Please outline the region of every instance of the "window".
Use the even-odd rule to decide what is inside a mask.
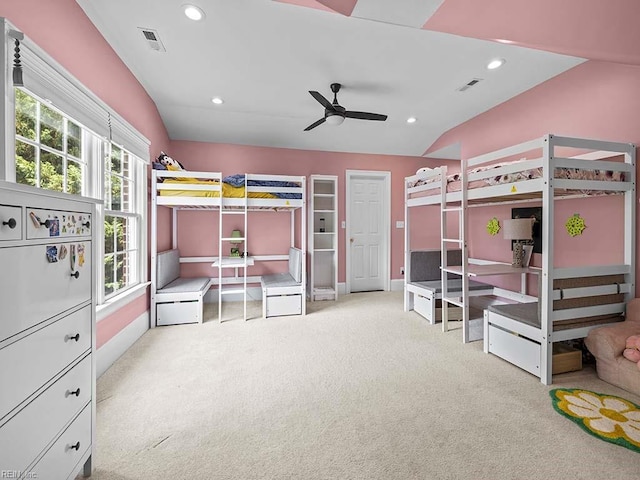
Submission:
[[[141,222],[141,216],[136,210],[136,182],[133,165],[136,157],[111,142],[104,171],[104,296],[107,298],[130,286],[137,284],[139,280],[137,268],[139,249],[139,237],[138,233]]]
[[[97,135],[51,105],[23,89],[15,88],[15,154],[16,182],[46,189],[87,196],[103,200],[103,205],[98,207],[96,226],[103,217],[103,232],[98,232],[97,246],[103,259],[102,265],[98,265],[100,284],[98,289],[99,303],[103,303],[146,279],[146,237],[141,230],[146,206],[146,167],[144,161],[124,148]]]
[[[15,88],[15,103],[16,109],[15,122],[16,182],[47,189],[75,194],[85,194],[86,162],[83,158],[83,129],[76,123],[56,110],[48,106],[22,90]]]

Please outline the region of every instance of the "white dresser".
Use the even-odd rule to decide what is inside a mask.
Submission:
[[[95,308],[96,289],[95,268],[95,200],[36,189],[0,181],[0,478],[55,480],[73,479],[81,471],[86,477],[92,473],[91,460],[95,436]]]

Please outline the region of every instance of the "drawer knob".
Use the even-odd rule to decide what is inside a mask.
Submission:
[[[68,448],[70,450],[74,450],[79,451],[80,446],[80,442],[78,441],[77,443],[73,445],[69,445]]]
[[[74,279],[78,279],[80,275],[79,272],[80,271],[76,271],[72,273],[71,272],[70,276],[76,278]]]
[[[79,397],[80,392],[80,388],[78,388],[74,391],[67,390],[65,394],[66,398],[67,397],[71,395],[74,395],[78,397]]]
[[[10,229],[14,229],[16,227],[17,223],[15,219],[14,218],[10,218],[8,221],[4,221],[3,220],[2,225],[5,225],[9,226]]]
[[[74,335],[68,335],[65,337],[65,341],[72,340],[76,340],[74,341],[78,342],[80,337],[79,333],[78,333]]]
[[[83,226],[87,228],[90,228],[90,223],[88,220],[87,222],[80,224]]]
[[[51,224],[51,221],[48,219],[44,221],[45,222],[39,221],[39,222],[41,226],[45,226],[46,228],[50,228]]]

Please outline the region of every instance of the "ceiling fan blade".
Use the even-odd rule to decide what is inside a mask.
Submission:
[[[334,108],[331,102],[330,102],[323,96],[318,92],[316,91],[309,91],[310,94],[321,104],[327,109],[330,110],[334,110]]]
[[[378,114],[374,113],[363,112],[353,111],[346,111],[344,115],[348,118],[360,119],[365,120],[369,120],[384,121],[387,119],[387,115]]]
[[[304,131],[308,131],[320,125],[325,122],[326,119],[324,117],[322,118],[305,128]]]

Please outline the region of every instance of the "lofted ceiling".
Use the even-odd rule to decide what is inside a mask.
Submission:
[[[552,0],[484,0],[480,2],[457,0],[199,0],[132,1],[128,0],[75,0],[151,96],[172,139],[314,150],[421,156],[444,132],[589,59],[640,63],[638,29],[632,29],[637,0]],[[338,126],[324,124],[306,133],[303,129],[323,116],[324,108],[307,92],[314,89],[332,101],[330,83],[343,84],[337,100],[348,109],[389,115],[386,122],[347,119]],[[197,23],[186,18],[181,6],[189,1],[204,10],[206,17]],[[156,31],[166,52],[153,51],[140,28]],[[497,57],[507,60],[503,67],[488,71],[486,64]],[[458,89],[474,79],[482,80],[462,93]],[[455,146],[443,153],[443,158],[457,155]],[[215,106],[210,100],[219,96],[225,102]],[[405,120],[411,116],[418,118],[412,125]],[[620,7],[606,9],[603,4]]]

